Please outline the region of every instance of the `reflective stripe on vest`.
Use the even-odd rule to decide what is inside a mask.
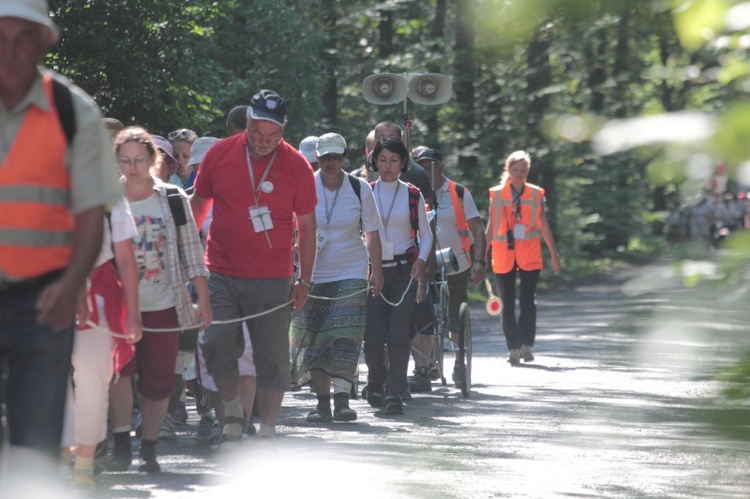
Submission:
[[[543,207],[544,189],[531,184],[526,184],[520,200],[521,220],[516,220],[510,186],[509,182],[506,186],[490,188],[490,239],[492,251],[492,264],[494,273],[506,273],[512,270],[515,265],[524,270],[536,270],[542,268],[541,240],[541,233],[539,226]],[[526,225],[524,239],[514,239],[515,249],[509,249],[507,233],[513,230],[516,224]]]
[[[448,190],[450,194],[453,205],[457,227],[463,249],[471,263],[472,257],[470,247],[470,242],[468,225],[465,216],[462,201],[458,196],[456,186],[456,182],[449,180],[448,186]],[[464,186],[464,195],[467,190]]]
[[[70,207],[70,187],[68,171],[65,162],[67,142],[54,104],[51,75],[44,74],[42,81],[50,109],[45,111],[33,105],[28,108],[21,126],[4,163],[0,168],[0,272],[14,280],[33,278],[67,266],[71,256],[71,245],[75,223]]]

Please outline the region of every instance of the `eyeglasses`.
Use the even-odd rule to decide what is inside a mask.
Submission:
[[[132,160],[130,158],[124,159],[118,159],[119,164],[122,166],[129,167],[133,165],[140,166],[146,164],[150,159],[150,157],[137,157]]]
[[[333,154],[326,154],[328,155],[320,156],[319,158],[319,162],[329,161],[332,162],[339,162],[344,160],[344,156],[343,155]]]
[[[187,129],[179,129],[168,134],[168,138],[170,141],[175,140],[181,139],[185,140],[189,140],[195,137],[197,135],[194,131]]]

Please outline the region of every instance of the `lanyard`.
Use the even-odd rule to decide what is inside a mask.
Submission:
[[[515,187],[511,184],[511,188],[513,203],[515,207],[516,220],[521,220],[521,197],[525,189],[525,185],[522,187],[520,192],[516,191]]]
[[[252,191],[256,206],[260,205],[259,204],[260,190],[266,178],[272,167],[278,152],[278,148],[274,153],[269,162],[269,163],[260,180],[259,185],[256,186],[256,184],[251,162],[249,151],[246,145],[245,151],[247,163],[251,182],[252,186]]]
[[[394,194],[389,208],[388,213],[384,221],[384,233],[387,233],[387,228],[395,202],[400,186],[400,181],[396,180],[397,184],[396,190]],[[382,186],[381,184],[382,180],[378,180],[378,199],[380,207],[380,212],[383,213],[382,198],[381,199]]]
[[[330,225],[330,221],[332,217],[333,211],[335,207],[340,190],[343,184],[344,178],[342,174],[338,187],[335,192],[335,194],[329,211],[327,192],[328,190],[325,186],[322,181],[322,177],[320,178],[323,188],[324,192],[325,208],[326,222],[326,226]]]

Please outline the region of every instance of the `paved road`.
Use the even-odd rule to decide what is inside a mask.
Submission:
[[[233,497],[397,497],[430,498],[541,497],[750,497],[748,435],[749,419],[744,411],[723,412],[710,402],[721,388],[714,376],[719,368],[729,363],[748,342],[744,335],[748,307],[707,287],[685,291],[667,265],[659,265],[643,269],[629,269],[572,290],[539,295],[539,329],[536,362],[512,369],[505,361],[505,348],[499,332],[499,319],[488,317],[481,306],[474,308],[474,392],[465,400],[456,389],[435,384],[432,393],[415,395],[402,417],[388,417],[359,400],[352,402],[360,417],[357,422],[309,426],[304,418],[316,401],[308,391],[287,394],[274,447],[250,440],[235,454],[215,456],[191,443],[198,419],[193,412],[189,424],[179,428],[180,440],[159,444],[163,474],[143,475],[135,472],[104,475],[99,496],[111,498]],[[726,425],[716,427],[712,422],[721,417]]]

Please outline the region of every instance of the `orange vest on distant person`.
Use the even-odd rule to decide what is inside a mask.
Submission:
[[[450,194],[452,202],[458,231],[461,241],[462,247],[471,263],[473,256],[470,249],[471,242],[470,241],[469,230],[463,207],[463,197],[459,197],[456,187],[456,182],[448,179],[448,190]],[[464,186],[464,192],[468,190]]]
[[[520,198],[520,218],[516,212],[516,207],[513,202],[510,181],[503,186],[497,186],[490,189],[490,241],[492,252],[492,267],[494,272],[499,274],[508,273],[516,266],[526,271],[539,270],[543,267],[543,262],[541,248],[541,233],[540,228],[545,190],[535,185],[526,183]],[[525,226],[523,239],[514,238],[515,249],[508,249],[508,231],[512,232],[517,224]]]
[[[64,269],[69,263],[71,256],[71,246],[75,222],[70,206],[70,181],[65,159],[68,144],[54,104],[51,75],[45,73],[42,80],[49,107],[47,112],[33,105],[29,107],[16,137],[0,170],[0,271],[13,280],[31,279],[55,270]]]

